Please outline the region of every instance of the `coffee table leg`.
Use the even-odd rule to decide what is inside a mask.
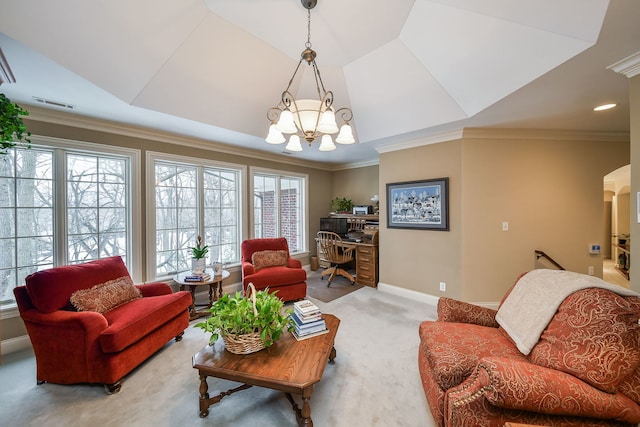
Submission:
[[[311,409],[310,406],[310,398],[313,390],[313,386],[310,386],[302,390],[302,408],[299,408],[291,393],[286,393],[286,396],[290,402],[295,413],[298,424],[302,427],[313,427],[313,422],[310,416]]]
[[[336,350],[333,346],[329,356],[329,363],[331,364],[335,364]]]
[[[310,397],[313,390],[313,386],[304,389],[302,396],[302,412],[301,410],[302,419],[298,421],[300,426],[313,427],[313,422],[310,415],[311,411],[310,404]]]
[[[200,375],[200,385],[199,389],[200,395],[199,403],[200,413],[200,417],[203,418],[208,416],[209,412],[208,408],[210,407],[209,400],[207,377],[206,375]]]

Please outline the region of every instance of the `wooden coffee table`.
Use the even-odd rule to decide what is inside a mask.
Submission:
[[[299,426],[314,426],[310,414],[310,398],[314,387],[322,378],[327,362],[333,364],[336,354],[334,343],[340,320],[331,314],[323,314],[329,333],[297,342],[291,333],[285,331],[277,342],[270,347],[249,355],[237,355],[229,352],[219,345],[212,346],[208,345],[193,356],[193,368],[198,370],[200,381],[199,391],[200,395],[199,401],[200,417],[208,417],[210,405],[219,402],[222,398],[238,391],[246,389],[255,385],[285,392],[294,409]],[[209,397],[207,380],[208,376],[244,383],[240,386],[223,392],[213,397]],[[299,407],[291,394],[301,395],[302,407]]]

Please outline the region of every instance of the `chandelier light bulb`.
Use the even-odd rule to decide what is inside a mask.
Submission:
[[[268,136],[265,139],[267,143],[272,144],[280,144],[286,141],[285,137],[283,135],[277,128],[276,124],[271,124],[269,128]]]
[[[336,139],[336,142],[342,144],[351,144],[355,142],[355,138],[354,138],[351,126],[349,124],[345,124],[341,126],[340,131]]]
[[[287,150],[293,152],[298,152],[303,150],[301,144],[299,135],[293,134],[290,138],[288,143],[285,148]]]
[[[319,151],[332,151],[336,149],[336,147],[330,135],[326,134],[322,136],[321,143],[319,149]]]
[[[292,112],[288,110],[283,110],[280,115],[280,117],[277,123],[277,128],[281,133],[292,134],[297,131]]]
[[[332,134],[338,132],[338,127],[336,123],[334,111],[328,109],[322,113],[320,121],[317,130],[322,133],[328,134]]]

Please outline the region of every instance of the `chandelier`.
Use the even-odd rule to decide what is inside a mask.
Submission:
[[[308,20],[307,24],[307,41],[298,64],[277,106],[268,110],[267,116],[271,123],[266,141],[271,144],[280,144],[286,141],[284,134],[290,134],[289,141],[285,148],[289,151],[302,151],[301,138],[305,139],[310,147],[315,138],[321,138],[319,151],[331,151],[337,149],[332,138],[332,134],[338,133],[335,142],[342,144],[351,144],[355,142],[350,123],[352,116],[351,110],[345,107],[334,111],[333,104],[333,93],[325,89],[320,73],[315,60],[317,54],[311,47],[311,19],[310,10],[316,6],[318,0],[301,0],[302,5],[307,9]],[[312,67],[318,99],[302,99],[296,100],[289,90],[303,62]],[[339,129],[336,120],[337,116],[343,123]]]

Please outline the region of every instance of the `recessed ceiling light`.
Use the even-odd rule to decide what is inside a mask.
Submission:
[[[602,111],[614,108],[618,104],[612,103],[608,103],[610,104],[606,104],[600,105],[594,108],[594,111]]]

